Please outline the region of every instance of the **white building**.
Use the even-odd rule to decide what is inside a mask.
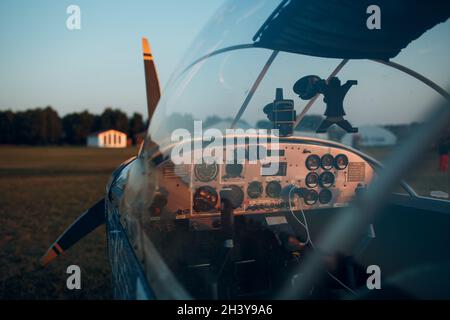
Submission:
[[[397,137],[390,131],[382,127],[376,126],[363,126],[359,128],[358,133],[354,134],[346,133],[341,140],[343,144],[356,147],[355,142],[361,147],[384,146],[391,146],[397,144]]]
[[[115,130],[105,130],[92,133],[88,136],[87,141],[87,146],[90,147],[115,148],[125,148],[127,145],[127,136],[125,133]]]

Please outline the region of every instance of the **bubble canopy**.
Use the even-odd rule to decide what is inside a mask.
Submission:
[[[255,128],[265,125],[260,121],[267,120],[263,107],[275,99],[276,88],[283,88],[285,99],[293,99],[298,116],[302,112],[307,102],[299,98],[292,90],[294,83],[303,76],[313,74],[325,79],[338,67],[342,60],[333,58],[324,58],[262,48],[253,40],[259,31],[286,1],[258,1],[246,2],[230,1],[217,12],[199,35],[167,84],[149,127],[149,134],[153,142],[162,147],[169,145],[172,131],[183,127],[193,133],[193,120],[202,120],[204,128],[212,127],[223,129],[234,127]],[[368,60],[349,60],[339,72],[338,76],[343,82],[355,79],[359,81],[358,85],[351,89],[344,102],[345,109],[349,121],[358,125],[386,125],[419,121],[423,116],[425,106],[440,95],[406,74]],[[421,70],[439,86],[444,87],[448,84],[448,75],[437,70],[438,65],[449,65],[446,56],[433,41],[432,45],[437,46],[435,54],[423,53],[423,44],[430,45],[431,40],[444,37],[445,31],[450,28],[447,22],[426,33],[423,38],[412,43],[396,57],[396,61]],[[307,115],[322,115],[326,107],[320,97],[308,112]]]
[[[321,232],[312,233],[297,219],[304,209],[310,217],[320,217],[320,211],[329,218],[341,208],[349,207],[369,186],[381,170],[378,164],[365,155],[381,158],[390,153],[395,153],[396,146],[403,143],[401,130],[415,128],[412,124],[423,122],[434,100],[442,100],[449,83],[448,39],[449,21],[430,28],[440,20],[431,23],[425,18],[420,32],[404,33],[402,37],[410,39],[396,47],[385,48],[381,54],[360,59],[361,49],[325,56],[317,50],[311,56],[304,51],[311,50],[300,38],[294,38],[295,47],[283,47],[292,17],[286,17],[287,24],[279,23],[289,5],[312,4],[308,1],[228,1],[212,18],[199,35],[167,84],[151,121],[143,151],[130,168],[129,179],[121,205],[121,219],[125,220],[126,230],[150,282],[161,292],[184,292],[194,297],[205,298],[216,297],[210,289],[221,285],[228,293],[228,277],[221,283],[217,279],[222,278],[221,259],[229,259],[228,250],[234,251],[233,263],[239,269],[249,261],[257,265],[254,270],[265,270],[265,263],[271,263],[269,275],[245,271],[236,287],[254,294],[260,290],[259,279],[268,279],[267,283],[285,283],[289,279],[277,275],[286,275],[286,254],[304,250],[300,241],[307,244]],[[195,163],[179,165],[167,156],[175,142],[173,132],[183,128],[195,138],[195,121],[201,121],[202,130],[217,129],[225,134],[225,129],[236,128],[246,129],[269,128],[273,126],[266,107],[280,98],[296,112],[292,137],[280,140],[278,152],[283,150],[276,173],[264,174],[264,163],[251,164]],[[294,92],[296,82],[308,75],[316,75],[315,80],[337,76],[343,84],[350,80],[354,86],[349,89],[344,101],[345,119],[360,130],[359,136],[332,127],[322,135],[315,132],[325,117],[326,104],[322,95],[307,95],[307,101]],[[446,182],[437,177],[428,185],[422,183],[419,187],[428,192]],[[270,36],[278,28],[282,33],[279,42]],[[345,47],[348,38],[335,40],[335,44]],[[375,59],[395,55],[395,62]],[[266,297],[273,297],[277,288],[271,287]],[[406,65],[425,75],[417,74],[401,65]],[[249,146],[244,144],[236,146],[236,152]],[[235,241],[237,250],[231,249],[229,240]],[[255,278],[254,284],[244,281],[251,276]],[[278,230],[275,225],[282,225],[290,230]],[[395,135],[385,133],[389,130],[397,130]],[[272,245],[276,238],[283,244]]]

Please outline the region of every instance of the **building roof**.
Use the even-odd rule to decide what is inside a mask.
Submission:
[[[114,131],[121,134],[127,135],[127,134],[121,131],[113,129],[107,129],[105,130],[101,130],[90,133],[88,136],[96,136],[102,133],[110,131]]]

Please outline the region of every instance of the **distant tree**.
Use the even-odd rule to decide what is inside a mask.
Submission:
[[[226,129],[228,125],[230,125],[233,123],[234,119],[233,117],[222,118],[218,116],[214,115],[206,118],[202,123],[203,128],[214,128],[217,126],[221,129]],[[234,127],[238,128],[243,127],[243,128],[250,127],[246,121],[242,119],[239,119]]]
[[[448,127],[442,131],[441,136],[439,139],[438,138],[435,144],[437,149],[438,148],[439,148],[440,143],[441,144],[445,146],[449,149],[450,149],[450,126],[446,126]]]
[[[135,135],[142,132],[146,129],[143,117],[140,113],[134,113],[131,118],[129,122],[129,135],[132,139],[134,144],[135,143],[136,143],[135,139]]]
[[[99,121],[100,121],[99,125],[101,130],[112,129],[114,129],[113,128],[115,121],[115,112],[110,108],[106,108],[100,116]]]
[[[8,110],[6,111],[0,111],[0,144],[12,144],[16,142],[15,139],[16,139],[15,134],[15,115],[12,111]]]
[[[48,105],[42,112],[42,120],[41,135],[40,139],[42,144],[56,144],[60,143],[62,136],[63,131],[62,128],[62,123],[60,118],[57,112]]]
[[[214,115],[206,118],[203,122],[203,126],[206,128],[212,127],[213,125],[222,121],[224,120],[221,117]]]
[[[272,122],[271,122],[268,120],[259,120],[258,122],[257,120],[256,127],[259,129],[264,129],[269,130],[273,128]]]
[[[124,132],[128,132],[129,125],[128,122],[128,118],[125,113],[118,109],[106,108],[100,117],[100,130],[115,129]]]
[[[149,122],[144,122],[142,115],[138,113],[134,113],[130,121],[125,113],[118,109],[106,108],[101,115],[93,115],[86,110],[80,113],[72,113],[68,114],[61,119],[58,114],[50,105],[44,108],[38,108],[15,112],[8,110],[4,111],[0,111],[0,144],[16,144],[43,145],[64,143],[81,145],[86,143],[87,136],[94,131],[110,129],[114,129],[128,133],[133,137],[135,133],[139,133],[145,130]]]
[[[57,112],[49,106],[44,109],[39,108],[16,113],[14,124],[15,129],[16,143],[21,144],[39,145],[56,144],[60,142],[62,135],[62,128],[61,121]]]
[[[28,110],[21,112],[17,112],[15,122],[17,142],[20,144],[29,144],[31,145],[39,143],[39,139],[40,135],[39,131],[41,125],[39,117],[40,111],[42,109],[36,109],[32,110]]]
[[[322,115],[317,115],[311,114],[313,115],[305,115],[298,125],[295,129],[299,131],[316,131],[316,130],[320,125],[324,118]]]
[[[101,123],[101,116],[99,115],[94,115],[94,121],[92,129],[91,127],[91,132],[94,132],[102,130]]]
[[[65,116],[62,120],[64,129],[65,137],[65,142],[78,145],[85,144],[87,137],[91,132],[95,131],[94,127],[95,123],[95,116],[86,110],[80,113],[72,113]]]
[[[182,114],[176,112],[171,114],[170,115],[167,120],[165,124],[157,123],[155,124],[155,128],[163,128],[164,133],[165,132],[173,132],[174,130],[182,128],[187,130],[192,133],[194,132],[194,119],[192,115],[187,113]]]
[[[32,144],[34,135],[31,130],[33,126],[32,123],[32,113],[29,109],[28,111],[22,111],[16,112],[14,121],[15,135],[15,144]]]

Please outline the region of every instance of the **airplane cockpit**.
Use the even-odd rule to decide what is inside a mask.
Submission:
[[[231,149],[231,155],[243,154],[243,162],[217,161],[176,165],[171,160],[163,161],[157,171],[158,186],[146,217],[142,217],[142,226],[165,261],[172,261],[171,267],[177,270],[175,274],[183,274],[184,286],[198,298],[223,298],[238,297],[269,298],[272,291],[287,280],[284,276],[291,273],[292,265],[296,265],[311,241],[310,229],[306,227],[302,215],[317,215],[308,221],[313,227],[322,225],[336,208],[345,207],[367,187],[375,173],[376,162],[339,145],[311,138],[290,137],[282,140],[274,148],[266,149],[259,144],[253,145],[248,141],[241,144],[236,143]],[[225,282],[226,292],[210,287],[215,277]],[[221,272],[236,272],[236,279],[221,279]],[[220,264],[228,269],[222,271],[216,270]],[[255,152],[255,159],[251,160],[252,148]],[[241,136],[232,136],[237,142]]]
[[[442,215],[450,208],[448,200],[430,198],[430,191],[450,182],[445,176],[426,179],[416,173],[426,166],[432,137],[422,134],[414,144],[409,140],[419,128],[389,142],[390,136],[367,134],[406,124],[427,124],[427,115],[435,112],[429,102],[443,103],[449,100],[444,87],[449,85],[448,33],[450,25],[445,12],[409,25],[425,34],[417,40],[417,30],[407,31],[380,46],[381,37],[365,27],[367,16],[361,5],[354,5],[353,18],[328,4],[321,11],[309,1],[261,1],[230,1],[222,7],[198,36],[166,86],[150,123],[146,139],[136,160],[122,170],[111,188],[110,197],[132,247],[153,292],[158,298],[240,299],[305,298],[352,298],[374,293],[367,290],[368,266],[379,266],[384,279],[394,276],[389,285],[399,298],[420,297],[420,289],[406,289],[395,276],[424,262],[450,261],[448,250],[450,220]],[[338,31],[326,18],[332,12],[337,21],[347,21],[350,25]],[[400,64],[416,67],[434,79],[426,81]],[[423,233],[434,246],[432,250],[415,237]],[[325,19],[320,28],[313,23],[316,19]],[[365,41],[353,44],[355,37]],[[121,188],[126,180],[134,182]]]

